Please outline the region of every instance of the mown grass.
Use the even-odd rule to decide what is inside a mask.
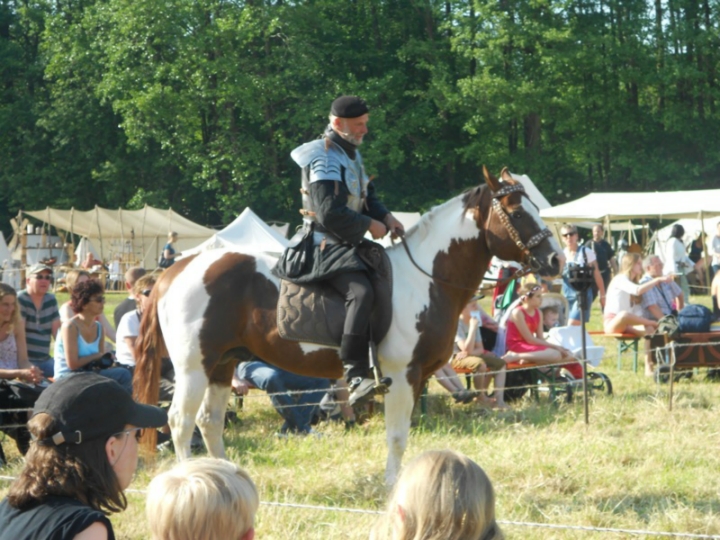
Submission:
[[[472,405],[460,406],[451,404],[446,392],[432,381],[427,416],[416,413],[405,460],[427,449],[452,448],[471,456],[488,472],[496,489],[498,518],[505,521],[720,535],[720,463],[718,417],[720,398],[717,384],[706,380],[703,372],[676,385],[672,412],[668,408],[668,389],[630,370],[630,352],[624,355],[623,370],[617,372],[615,341],[600,340],[607,350],[600,369],[612,379],[615,395],[591,397],[589,424],[585,425],[581,399],[558,406],[526,399],[505,413],[488,413]],[[376,415],[361,427],[347,433],[340,425],[320,425],[321,437],[280,439],[275,436],[281,422],[263,393],[253,393],[246,401],[237,423],[226,430],[225,441],[229,458],[246,468],[258,485],[262,500],[374,511],[382,510],[387,493],[383,478],[386,454],[382,414]],[[257,538],[284,540],[291,538],[318,539],[323,538],[366,539],[376,515],[262,505],[257,518]],[[130,492],[128,510],[112,518],[119,539],[147,539],[143,493]],[[596,532],[504,525],[507,538],[552,539],[631,538],[627,533]],[[131,489],[142,490],[157,471],[172,465],[173,456],[165,455],[141,464]],[[16,454],[2,474],[17,475],[22,463]],[[591,328],[599,328],[600,314],[595,309]],[[1,483],[0,496],[6,492],[7,483]],[[705,297],[692,300],[707,303]]]

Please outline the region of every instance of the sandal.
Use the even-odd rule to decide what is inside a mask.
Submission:
[[[473,394],[467,390],[457,391],[452,393],[452,396],[456,403],[460,403],[465,404],[472,402],[474,398]]]

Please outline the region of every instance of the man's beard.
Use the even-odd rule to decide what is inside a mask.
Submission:
[[[360,146],[362,144],[363,140],[362,136],[359,138],[349,133],[342,132],[338,131],[339,135],[345,140],[350,143],[356,146]]]

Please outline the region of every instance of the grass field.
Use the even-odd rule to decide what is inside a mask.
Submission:
[[[663,532],[720,535],[720,480],[719,387],[700,373],[675,385],[674,410],[668,411],[668,389],[630,370],[631,354],[625,353],[623,370],[617,372],[615,341],[599,340],[607,349],[600,369],[611,378],[616,395],[591,398],[589,425],[585,425],[581,399],[558,406],[526,399],[502,413],[482,411],[473,405],[455,406],[435,381],[431,381],[428,415],[416,415],[405,459],[430,448],[452,448],[469,455],[487,471],[496,488],[498,520],[505,521]],[[237,424],[226,430],[225,441],[229,458],[246,468],[258,485],[262,501],[381,511],[387,494],[383,480],[386,452],[382,415],[376,415],[361,427],[347,433],[340,425],[320,425],[321,437],[279,439],[274,435],[282,423],[263,393],[253,393],[246,401]],[[366,539],[376,515],[263,505],[257,517],[257,538],[266,540],[309,539]],[[639,537],[626,532],[588,531],[507,524],[503,526],[507,539],[607,539]],[[147,539],[142,492],[130,492],[128,511],[112,517],[118,539]],[[141,464],[131,489],[143,490],[155,472],[171,465],[172,455]],[[0,473],[9,476],[17,474],[22,465],[9,440],[4,442],[7,453],[16,457]],[[108,313],[124,296],[109,294]],[[590,329],[600,328],[600,313],[595,308]],[[710,299],[694,297],[692,301],[707,304]],[[6,492],[7,482],[1,482],[0,496]]]

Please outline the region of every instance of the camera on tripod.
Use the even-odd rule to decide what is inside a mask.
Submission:
[[[591,286],[594,281],[594,267],[589,265],[584,265],[574,264],[570,263],[567,270],[568,274],[568,282],[572,288],[579,292],[587,291]]]

